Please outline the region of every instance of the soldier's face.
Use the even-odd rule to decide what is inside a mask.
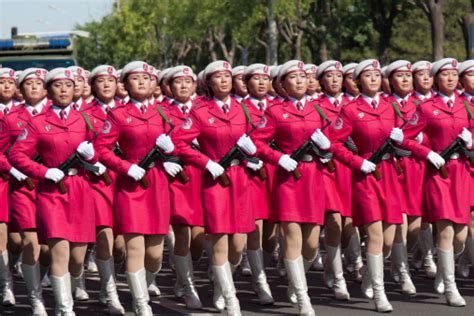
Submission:
[[[247,87],[244,81],[243,82],[243,77],[242,75],[238,75],[234,77],[232,82],[235,93],[239,96],[245,97],[248,93]]]
[[[288,96],[292,97],[299,100],[299,99],[303,98],[306,92],[308,83],[306,73],[303,71],[295,71],[286,75],[282,83],[283,87],[285,90]]]
[[[389,81],[393,89],[396,94],[403,97],[407,95],[412,91],[413,87],[413,80],[412,73],[409,71],[397,71],[393,73],[392,73],[389,79]]]
[[[91,87],[87,82],[85,82],[82,97],[86,99],[92,94]]]
[[[48,87],[48,96],[52,101],[56,105],[60,107],[65,107],[69,105],[73,100],[74,88],[74,81],[67,79],[60,79],[62,80],[57,80],[51,83]]]
[[[149,95],[150,87],[150,75],[147,73],[136,73],[134,74],[130,74],[127,78],[125,85],[125,87],[129,94],[131,98],[141,102],[147,99]]]
[[[153,74],[150,78],[150,96],[153,96],[155,90],[157,86],[157,81],[155,76]]]
[[[340,71],[331,71],[324,73],[324,74],[321,79],[321,84],[324,88],[325,93],[332,96],[336,96],[341,93],[342,89],[342,83],[343,79],[342,72]]]
[[[359,85],[360,83],[362,89],[362,93],[370,97],[374,96],[380,91],[382,79],[381,74],[379,70],[368,70],[370,71],[365,71],[360,74],[359,79]]]
[[[343,84],[346,91],[348,93],[352,96],[355,96],[359,94],[360,93],[358,88],[357,85],[353,79],[353,75],[352,73],[347,75],[344,78]]]
[[[463,74],[460,80],[466,92],[472,95],[474,94],[474,71],[468,71]]]
[[[437,85],[439,91],[444,94],[449,96],[453,93],[457,86],[459,78],[457,70],[452,70],[446,69],[448,70],[443,70],[438,73],[435,77],[435,81]]]
[[[232,89],[232,80],[231,73],[228,71],[220,71],[222,72],[217,72],[211,75],[208,85],[213,92],[215,96],[225,96],[229,95]]]
[[[316,78],[316,74],[314,73],[309,73],[311,74],[307,74],[308,80],[307,94],[312,95],[315,93],[319,92],[321,88],[320,85],[319,81]]]
[[[82,97],[84,90],[85,85],[85,81],[83,77],[81,76],[76,76],[74,79],[75,83],[74,92],[74,99],[76,100]]]
[[[423,70],[417,71],[414,75],[414,85],[416,90],[420,92],[425,93],[431,90],[433,85],[433,77],[430,76],[429,70],[425,69],[427,70]]]
[[[22,94],[24,98],[28,104],[35,105],[41,101],[44,97],[44,91],[45,89],[43,80],[35,78],[31,78],[24,81],[21,85],[20,89]]]
[[[118,82],[117,85],[116,95],[120,98],[122,99],[128,96],[128,92],[125,88],[123,83],[122,82]]]
[[[107,103],[111,101],[114,97],[116,92],[117,86],[116,78],[112,76],[100,76],[95,79],[93,83],[94,91],[95,96],[101,101],[105,103]]]
[[[15,92],[16,88],[15,84],[15,80],[11,78],[0,78],[0,99],[7,101],[11,100]]]
[[[269,76],[256,74],[256,75],[251,76],[251,77],[247,82],[247,87],[250,95],[258,99],[262,99],[267,93],[269,89],[270,85],[270,80]]]
[[[193,93],[194,82],[192,78],[190,77],[178,77],[180,78],[175,78],[172,82],[171,86],[171,90],[173,94],[174,99],[175,99],[179,102],[184,103],[188,101]]]

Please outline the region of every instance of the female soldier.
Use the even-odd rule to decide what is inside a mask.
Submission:
[[[183,183],[175,179],[176,171],[170,169],[168,173],[173,174],[170,186],[171,210],[171,218],[175,239],[173,258],[177,279],[174,290],[177,297],[183,297],[188,309],[200,309],[202,305],[194,285],[193,261],[199,260],[202,254],[204,239],[204,221],[201,197],[201,177],[202,171],[192,166],[186,166],[186,174],[189,178],[189,182]],[[170,79],[169,83],[173,96],[173,101],[169,107],[171,122],[176,125],[181,125],[189,115],[189,111],[196,105],[191,99],[193,91],[195,76],[191,68],[187,66],[176,66],[169,73]],[[165,162],[165,168],[172,168],[169,164]]]
[[[307,78],[303,62],[296,60],[291,60],[282,65],[277,78],[288,95],[284,102],[277,103],[267,110],[265,126],[257,130],[254,136],[259,150],[259,155],[264,161],[282,167],[276,169],[272,197],[272,206],[271,221],[279,222],[285,243],[284,252],[284,261],[289,281],[289,296],[296,294],[299,313],[306,315],[315,315],[308,295],[305,272],[308,271],[316,255],[319,237],[319,225],[323,225],[324,217],[324,198],[319,198],[314,194],[323,188],[323,164],[312,154],[308,152],[304,154],[300,164],[289,156],[310,138],[323,150],[327,150],[330,146],[330,142],[321,130],[324,123],[322,118],[312,102],[306,100],[305,96],[307,85]],[[277,151],[271,148],[268,143],[272,138],[281,151]],[[297,180],[292,174],[297,168],[302,177]]]
[[[374,298],[376,310],[380,312],[387,312],[393,309],[385,294],[383,276],[383,268],[384,254],[389,255],[395,232],[395,224],[402,224],[402,211],[399,204],[400,196],[400,189],[391,153],[384,154],[378,166],[368,160],[378,149],[389,136],[396,122],[395,113],[389,103],[382,98],[379,93],[382,81],[378,60],[365,60],[357,65],[352,76],[359,85],[361,95],[341,110],[340,115],[330,129],[330,134],[334,142],[333,151],[336,158],[353,170],[353,218],[355,226],[363,226],[368,233],[367,250],[367,260],[368,270],[363,277],[362,286],[363,294],[369,298]],[[350,136],[358,148],[357,154],[346,148],[345,143]],[[371,173],[377,170],[382,174],[379,182]]]
[[[90,195],[90,189],[83,163],[75,165],[64,171],[57,168],[73,154],[81,156],[83,160],[91,162],[95,160],[94,148],[89,141],[92,137],[85,120],[80,113],[72,110],[70,106],[72,100],[74,88],[74,79],[70,70],[63,68],[56,68],[47,74],[45,82],[52,105],[47,111],[32,118],[18,137],[9,155],[10,160],[13,166],[22,171],[25,175],[39,180],[37,192],[37,213],[39,240],[47,242],[50,249],[52,262],[51,267],[51,280],[54,292],[56,304],[56,313],[62,315],[73,315],[73,304],[71,292],[71,281],[76,284],[83,274],[84,258],[88,242],[94,242],[95,236],[93,225],[95,218],[93,209],[89,199],[76,198]],[[31,158],[35,153],[39,154],[43,164],[39,164]]]
[[[357,64],[358,63],[349,63],[344,66],[342,70],[343,72],[343,84],[344,96],[350,101],[351,101],[358,96],[360,92],[355,82],[353,77],[353,73]]]
[[[96,140],[96,145],[102,162],[111,170],[118,173],[116,183],[114,202],[114,212],[117,223],[117,233],[125,235],[127,253],[126,264],[126,275],[133,299],[135,312],[140,315],[152,315],[151,308],[148,304],[149,298],[147,288],[161,268],[163,251],[163,237],[168,233],[170,213],[169,203],[168,178],[161,162],[153,162],[146,171],[139,165],[141,160],[153,149],[155,145],[167,152],[172,151],[174,146],[170,139],[165,133],[169,128],[157,108],[147,103],[150,89],[150,77],[148,64],[140,61],[135,61],[126,65],[123,69],[121,77],[130,96],[130,102],[109,112],[108,119],[104,122],[101,133]],[[116,156],[112,149],[119,143],[125,159]]]
[[[270,210],[269,202],[274,169],[271,165],[265,164],[264,171],[267,178],[263,180],[258,177],[256,173],[263,166],[249,162],[247,167],[251,169],[248,188],[250,199],[250,207],[252,207],[256,225],[256,230],[248,234],[247,247],[247,253],[252,274],[253,288],[259,298],[260,304],[265,305],[273,304],[274,301],[269,287],[264,269],[266,263],[270,262],[270,258],[276,247],[276,237],[278,225],[268,222]],[[262,119],[269,104],[267,98],[267,94],[270,84],[270,78],[269,67],[263,64],[253,64],[245,68],[243,75],[243,80],[248,91],[249,96],[242,102],[248,111],[250,120],[254,124],[258,124]]]
[[[324,279],[327,286],[333,289],[335,298],[339,300],[349,300],[350,297],[343,274],[341,251],[342,228],[347,226],[352,227],[352,209],[351,200],[352,196],[351,187],[351,181],[352,173],[350,169],[337,161],[331,161],[335,166],[334,172],[329,172],[326,167],[324,171],[325,199],[326,203],[325,208],[325,232],[326,254]],[[331,60],[323,63],[319,66],[317,73],[317,78],[321,85],[323,93],[318,100],[318,102],[330,121],[334,122],[340,111],[347,102],[342,93],[342,83],[343,79],[342,66],[339,61]]]
[[[40,281],[40,268],[38,260],[40,256],[40,247],[36,230],[36,191],[33,187],[37,186],[37,182],[31,179],[16,169],[11,167],[7,161],[6,163],[10,169],[9,198],[10,220],[10,231],[21,232],[22,238],[22,270],[28,293],[33,314],[38,315],[46,315],[46,311],[44,306]],[[18,136],[31,118],[47,110],[49,104],[48,100],[44,97],[44,80],[47,73],[46,69],[34,68],[28,68],[23,71],[18,80],[18,86],[21,91],[25,99],[25,105],[4,118],[1,123],[0,144],[0,148],[12,146]],[[41,251],[44,258],[47,251]],[[49,261],[43,259],[42,263]]]
[[[230,95],[232,87],[231,66],[227,61],[215,61],[206,67],[204,77],[212,98],[201,102],[199,106],[193,109],[188,117],[174,137],[176,142],[176,150],[182,160],[203,170],[208,170],[202,176],[202,197],[204,212],[204,222],[206,233],[210,235],[212,243],[212,269],[214,277],[214,302],[217,308],[221,309],[225,308],[220,302],[221,293],[224,298],[226,307],[229,315],[240,315],[240,308],[232,276],[233,271],[240,263],[246,234],[254,230],[255,226],[254,216],[248,206],[248,177],[244,162],[237,158],[232,160],[230,167],[226,170],[218,163],[237,143],[243,151],[249,155],[255,155],[256,147],[245,133],[248,127],[242,107]],[[190,147],[195,138],[198,142],[201,151],[196,151]],[[217,180],[225,171],[231,185],[227,186],[227,181]]]
[[[416,289],[410,277],[408,262],[407,245],[412,245],[416,242],[421,224],[422,208],[422,199],[423,177],[425,166],[423,162],[415,160],[409,152],[398,151],[399,153],[397,157],[399,168],[399,181],[403,193],[401,196],[402,199],[400,204],[403,205],[403,224],[398,226],[397,229],[391,255],[392,275],[396,281],[400,283],[403,294],[416,295]],[[411,67],[411,63],[405,60],[399,60],[388,65],[386,72],[390,85],[392,93],[386,99],[404,120],[408,121],[416,110],[418,102],[411,95],[413,87],[413,80]],[[417,139],[421,143],[424,137],[421,133]]]
[[[466,302],[459,293],[455,282],[454,263],[454,253],[459,254],[463,251],[467,235],[467,226],[470,222],[470,209],[471,179],[469,163],[461,148],[445,159],[438,154],[450,145],[457,138],[461,139],[464,146],[469,150],[472,146],[472,135],[469,129],[472,124],[471,108],[469,104],[465,104],[455,91],[458,81],[458,64],[456,59],[446,58],[433,63],[430,73],[434,80],[438,93],[420,106],[411,119],[406,129],[406,137],[401,136],[404,146],[412,150],[416,158],[428,160],[435,168],[428,166],[425,171],[424,194],[424,199],[426,207],[423,216],[427,222],[435,223],[438,233],[438,269],[434,286],[439,293],[443,290],[448,304],[452,306],[465,306]],[[431,148],[423,145],[409,138],[414,138],[422,130],[430,142]]]
[[[111,183],[106,184],[100,177],[95,176],[91,176],[92,199],[94,206],[96,221],[96,243],[95,256],[101,283],[101,289],[99,297],[99,301],[107,306],[110,314],[124,314],[125,310],[121,305],[117,293],[115,281],[114,264],[112,256],[114,239],[113,230],[114,220],[113,209],[116,174],[111,171],[107,171],[112,180]],[[117,86],[117,75],[115,70],[112,66],[106,65],[101,65],[93,69],[88,81],[91,88],[94,99],[85,111],[91,119],[91,122],[95,131],[101,130],[107,118],[107,113],[121,104],[114,99]]]
[[[2,164],[0,172],[2,173],[2,177],[0,180],[0,250],[0,283],[2,295],[2,304],[5,306],[10,306],[15,305],[15,298],[13,292],[13,281],[9,265],[9,261],[7,248],[8,234],[8,229],[7,224],[9,219],[8,192],[8,177],[11,169],[5,157],[4,153],[8,148],[9,144],[5,143],[3,147],[0,147],[0,157],[2,157]],[[7,68],[0,68],[0,119],[4,119],[6,115],[15,110],[13,103],[13,98],[16,88],[14,75],[15,73],[13,69]]]
[[[72,106],[74,110],[79,111],[79,110],[83,110],[87,105],[84,98],[83,97],[85,86],[86,79],[85,78],[85,71],[82,67],[76,66],[71,66],[67,68],[73,73],[75,83],[74,86],[74,91],[73,102]]]
[[[248,92],[247,88],[243,79],[243,74],[245,70],[246,66],[237,66],[232,69],[232,84],[233,90],[232,97],[236,99],[236,101],[240,103],[241,101],[247,97],[248,93]]]
[[[317,71],[318,67],[316,65],[312,64],[305,64],[305,70],[308,77],[308,86],[306,94],[306,98],[310,101],[318,99],[320,97],[321,87],[316,75],[317,75]]]

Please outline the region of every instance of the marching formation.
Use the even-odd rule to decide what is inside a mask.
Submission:
[[[434,62],[397,60],[383,68],[374,58],[345,65],[332,59],[317,66],[294,59],[276,67],[258,63],[234,68],[226,61],[214,61],[198,74],[185,65],[159,70],[141,61],[132,61],[119,70],[104,64],[89,71],[77,66],[50,70],[31,68],[19,71],[0,67],[0,289],[3,305],[15,306],[11,267],[16,264],[24,279],[33,315],[46,315],[41,285],[50,282],[55,296],[55,315],[73,315],[74,300],[89,300],[84,279],[85,253],[97,264],[101,285],[99,299],[114,316],[126,313],[116,292],[115,269],[123,265],[136,315],[152,315],[149,295],[161,295],[155,280],[162,266],[165,240],[170,252],[170,263],[177,276],[174,293],[191,311],[203,308],[194,283],[193,267],[206,249],[209,259],[208,275],[213,284],[213,304],[229,315],[241,315],[238,296],[232,274],[239,268],[252,276],[252,286],[262,306],[275,303],[264,269],[274,261],[279,274],[288,278],[287,297],[301,315],[316,315],[308,294],[306,274],[310,269],[324,270],[324,284],[333,291],[335,300],[350,301],[346,277],[359,281],[363,295],[373,300],[378,313],[394,310],[384,290],[384,265],[389,264],[391,275],[405,295],[415,296],[417,291],[410,274],[410,265],[434,281],[434,291],[445,296],[448,305],[460,307],[467,305],[456,285],[455,272],[468,278],[470,264],[474,264],[474,221],[472,128],[474,121],[474,60],[459,63],[451,57]],[[318,244],[324,228],[324,248]]]

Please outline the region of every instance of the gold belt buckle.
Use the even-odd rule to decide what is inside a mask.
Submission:
[[[233,166],[237,166],[241,163],[240,162],[238,159],[234,159],[232,160],[230,165]]]
[[[67,174],[69,176],[74,176],[78,174],[78,169],[74,168],[69,168]]]

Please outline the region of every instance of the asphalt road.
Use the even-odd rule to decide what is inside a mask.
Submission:
[[[386,268],[386,289],[388,296],[394,308],[392,315],[416,316],[427,315],[439,315],[474,316],[474,269],[471,269],[471,279],[458,279],[458,287],[467,302],[467,306],[463,308],[450,307],[446,305],[444,296],[436,294],[432,288],[432,281],[425,278],[422,274],[412,271],[414,281],[417,286],[418,294],[414,297],[409,297],[402,295],[397,284],[392,281]],[[161,297],[153,299],[152,306],[154,313],[158,315],[220,315],[212,306],[212,286],[207,277],[207,260],[202,260],[199,269],[196,273],[196,283],[204,308],[201,312],[191,313],[185,309],[182,301],[174,298],[172,290],[175,279],[174,274],[166,263],[164,267],[158,276],[157,281],[162,293]],[[317,315],[342,315],[346,316],[369,315],[375,315],[373,302],[362,297],[359,284],[351,280],[347,280],[351,298],[350,302],[338,302],[332,298],[332,292],[323,286],[322,272],[316,271],[310,271],[308,276],[309,288],[309,293]],[[243,315],[297,315],[297,309],[286,301],[287,280],[278,276],[275,269],[272,267],[267,270],[268,279],[276,302],[274,306],[266,307],[259,306],[257,299],[251,288],[251,277],[236,275],[235,280]],[[85,302],[75,302],[75,309],[76,315],[90,316],[95,315],[106,315],[107,310],[98,302],[99,280],[97,274],[88,273],[86,283],[91,300]],[[23,281],[16,277],[15,286],[17,305],[11,308],[0,308],[0,315],[27,315],[31,313],[28,304]],[[132,315],[131,298],[124,276],[121,272],[118,277],[119,296],[127,311],[127,315]],[[46,288],[44,292],[48,313],[53,316],[54,310],[54,298],[51,288]]]

